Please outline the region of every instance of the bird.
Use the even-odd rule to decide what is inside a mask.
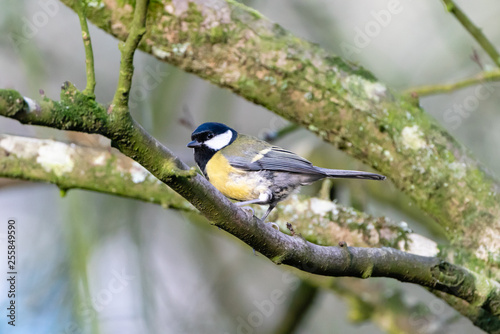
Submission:
[[[200,125],[195,129],[187,146],[194,149],[194,159],[199,168],[208,181],[226,197],[237,201],[236,205],[241,206],[253,204],[270,205],[260,221],[264,221],[280,201],[284,200],[298,188],[325,178],[349,178],[375,180],[385,180],[386,176],[368,172],[348,170],[329,169],[315,166],[309,161],[290,151],[248,135],[240,134],[235,130],[224,124],[215,122],[208,122]]]

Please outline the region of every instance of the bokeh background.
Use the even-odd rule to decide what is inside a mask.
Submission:
[[[6,253],[6,223],[8,218],[16,218],[18,231],[18,315],[15,329],[7,325],[4,310],[0,314],[0,333],[271,333],[286,316],[286,309],[298,283],[287,267],[278,267],[262,256],[255,256],[251,248],[202,219],[141,202],[73,189],[63,197],[56,186],[0,179],[0,254]],[[439,0],[272,1],[254,0],[244,2],[297,35],[362,65],[395,90],[404,90],[419,85],[452,82],[491,68],[493,64],[454,17],[447,13]],[[207,121],[222,121],[245,133],[260,136],[285,126],[287,122],[261,107],[140,52],[136,55],[131,104],[133,114],[146,129],[188,163],[193,165],[192,152],[185,146],[193,129],[183,125],[186,120],[195,125]],[[85,61],[77,15],[56,0],[2,0],[0,4],[0,87],[15,89],[32,98],[40,97],[40,91],[57,100],[62,82],[70,81],[80,88],[85,86]],[[422,99],[420,105],[474,154],[492,172],[498,174],[500,163],[497,144],[500,140],[499,122],[500,84],[484,84],[490,94],[479,97],[475,87]],[[348,181],[335,181],[336,199],[374,214],[407,221],[412,229],[438,240],[442,237],[441,231],[388,183],[381,187]],[[384,333],[378,325],[358,318],[349,297],[321,289],[295,333]],[[415,333],[436,333],[445,330],[455,333],[481,333],[472,324],[423,289],[390,280],[379,279],[388,296],[402,289],[406,305],[421,305],[426,311],[423,316],[415,315]],[[91,25],[90,29],[95,53],[98,101],[105,104],[111,101],[116,84],[120,57],[116,40]],[[311,159],[316,165],[334,168],[369,169],[305,131],[300,129],[276,143]],[[496,45],[500,47],[500,2],[492,0],[459,0],[458,4]],[[109,145],[99,138],[37,127],[23,126],[12,120],[0,118],[0,133],[73,141],[86,145]],[[366,39],[360,39],[359,34],[376,21],[375,16],[395,1],[400,9]],[[269,299],[274,290],[280,290],[287,299],[268,312],[259,311],[258,305]],[[260,312],[263,323],[250,331],[239,326],[253,314]],[[0,279],[0,309],[5,310],[7,286],[4,279]],[[3,278],[6,256],[1,255],[0,266]],[[479,54],[480,64],[470,59],[474,51]],[[465,108],[469,115],[457,117],[459,108]],[[310,193],[317,191],[317,185],[304,190]]]

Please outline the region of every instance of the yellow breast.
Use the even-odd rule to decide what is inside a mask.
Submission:
[[[206,166],[206,173],[210,182],[223,194],[227,197],[240,201],[244,201],[258,198],[261,191],[262,191],[257,173],[253,172],[248,172],[239,170],[231,166],[226,158],[219,151],[209,160]]]

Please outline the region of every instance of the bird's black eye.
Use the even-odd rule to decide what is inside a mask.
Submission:
[[[207,141],[208,140],[214,137],[214,134],[212,133],[208,133],[206,137]]]

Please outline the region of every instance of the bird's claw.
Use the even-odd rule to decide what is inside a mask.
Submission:
[[[280,228],[278,224],[274,222],[269,222],[266,224],[270,224],[272,228],[277,229],[275,230],[280,231]]]
[[[249,206],[242,206],[244,207],[239,207],[244,211],[245,211],[250,218],[254,216],[255,212],[253,208]]]

